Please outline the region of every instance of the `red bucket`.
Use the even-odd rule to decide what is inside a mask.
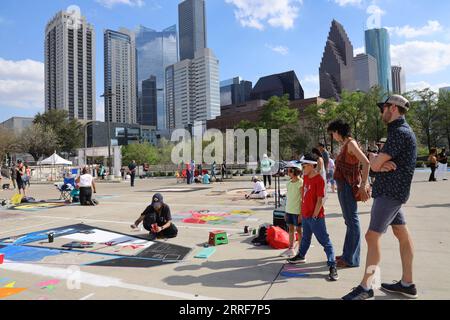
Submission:
[[[4,260],[4,254],[0,254],[0,264],[3,264]]]

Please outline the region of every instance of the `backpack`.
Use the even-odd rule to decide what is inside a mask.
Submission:
[[[258,232],[258,236],[253,239],[252,242],[254,245],[258,246],[263,245],[267,245],[267,229],[271,227],[271,225],[269,224],[265,224],[260,226]]]
[[[275,249],[285,249],[289,248],[289,234],[284,230],[279,227],[273,226],[267,230],[267,241],[269,245],[270,246]]]

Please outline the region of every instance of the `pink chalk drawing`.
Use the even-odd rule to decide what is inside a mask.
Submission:
[[[53,280],[44,281],[37,284],[36,285],[36,286],[42,288],[40,289],[45,289],[52,290],[56,287],[54,286],[60,283],[60,280],[55,279],[51,279]]]

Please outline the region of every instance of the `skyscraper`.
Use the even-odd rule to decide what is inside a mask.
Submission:
[[[136,34],[137,62],[138,93],[139,97],[138,112],[138,123],[142,125],[153,125],[156,121],[158,129],[164,129],[166,126],[165,87],[165,68],[168,66],[178,62],[177,30],[175,25],[174,25],[159,32],[143,26],[139,27]],[[156,76],[157,96],[157,114],[152,116],[157,116],[157,119],[148,118],[152,113],[153,106],[142,103],[142,82],[152,76]]]
[[[243,103],[250,100],[250,96],[252,89],[252,82],[243,80],[239,77],[235,77],[235,78],[227,80],[220,82],[220,86],[221,106],[233,105],[236,104]]]
[[[442,94],[447,92],[450,93],[450,87],[444,87],[439,89],[439,93]]]
[[[206,20],[205,1],[203,0],[186,0],[179,4],[179,30],[180,52],[180,60],[189,59],[194,59],[196,51],[207,48]]]
[[[167,75],[166,82],[167,92],[171,91],[173,87],[173,96],[166,98],[168,102],[173,101],[173,108],[174,114],[169,118],[176,128],[187,128],[196,121],[204,121],[214,119],[220,115],[220,98],[219,75],[219,61],[215,56],[211,49],[204,49],[196,52],[194,59],[186,59],[181,61],[173,66],[167,68]],[[173,81],[171,81],[171,73],[173,76]],[[172,105],[168,104],[169,108]],[[173,129],[174,127],[168,128]]]
[[[157,82],[155,76],[151,76],[150,78],[142,82],[142,86],[141,105],[146,106],[142,112],[142,119],[146,119],[142,125],[153,126],[157,127]]]
[[[288,72],[271,75],[260,78],[253,89],[251,95],[251,100],[269,100],[271,97],[276,96],[280,97],[286,94],[288,94],[291,101],[304,99],[304,91],[294,71],[290,71]]]
[[[75,19],[73,13],[62,11],[54,16],[47,24],[45,32],[45,110],[48,111],[54,109],[63,109],[68,111],[70,119],[91,120],[96,120],[96,102],[95,95],[96,91],[95,82],[95,34],[93,26],[87,22],[85,17],[80,16]]]
[[[104,81],[105,89],[105,121],[108,122],[133,124],[137,123],[137,103],[136,80],[136,54],[134,33],[122,28],[120,32],[111,30],[104,30],[104,63],[105,77]]]
[[[366,54],[360,54],[353,58],[354,78],[354,83],[355,85],[354,90],[358,91],[367,92],[373,87],[378,85],[378,73],[377,62],[375,58],[370,55]]]
[[[379,85],[385,95],[392,92],[391,69],[390,41],[388,30],[384,28],[378,29],[371,29],[365,31],[365,41],[366,53],[371,55],[377,60],[378,68],[378,77]]]
[[[396,94],[402,94],[406,92],[406,78],[404,69],[400,66],[392,66],[392,70],[391,75],[392,73],[392,79],[393,93]]]
[[[353,70],[353,47],[347,34],[342,25],[333,19],[319,70],[320,82],[320,96],[326,99],[333,98],[340,101],[340,96],[343,90],[351,91],[354,87]]]

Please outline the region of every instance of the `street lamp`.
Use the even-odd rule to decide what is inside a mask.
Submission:
[[[110,124],[110,113],[108,109],[107,117],[107,121],[108,141],[108,160],[109,170],[109,174],[110,176],[112,172],[111,153],[111,136],[110,129],[111,131]],[[100,96],[104,98],[105,98],[105,106],[107,106],[106,99],[114,96],[117,94],[109,92],[102,95]]]

